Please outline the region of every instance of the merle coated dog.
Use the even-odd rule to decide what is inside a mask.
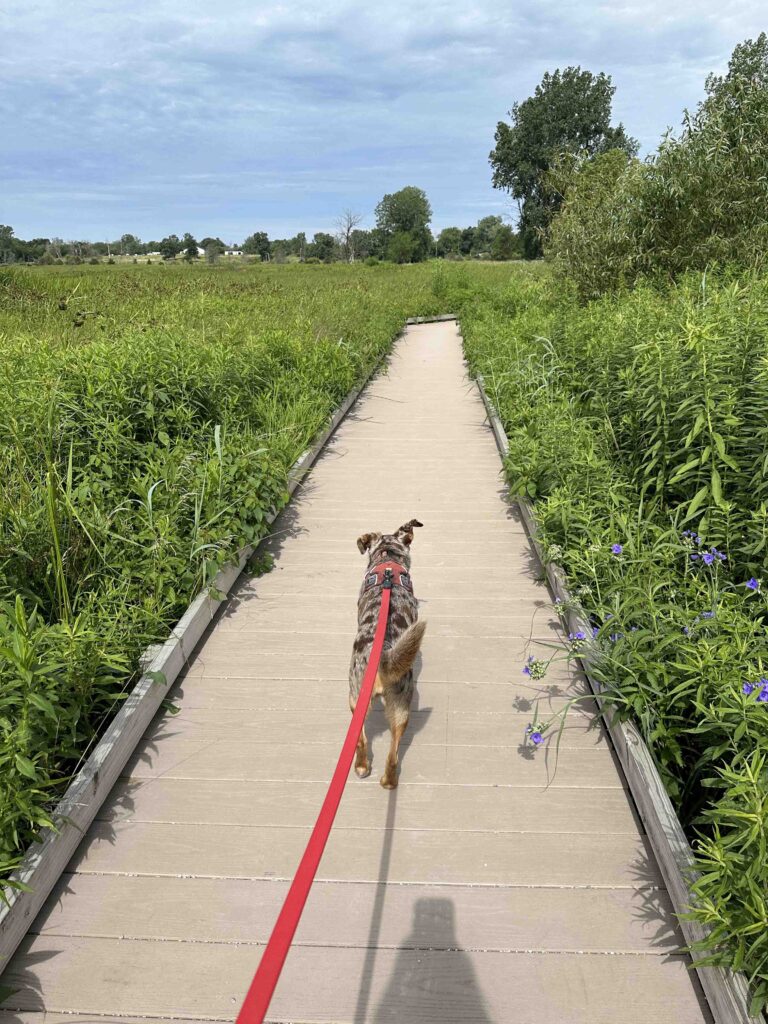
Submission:
[[[383,653],[374,686],[374,695],[381,695],[391,734],[391,744],[380,783],[384,788],[393,789],[398,785],[398,748],[408,723],[414,684],[412,668],[420,647],[426,626],[426,622],[418,621],[418,603],[414,595],[410,575],[410,548],[413,538],[413,529],[424,525],[413,518],[391,534],[367,533],[358,538],[357,544],[361,553],[369,552],[368,567],[358,600],[358,632],[354,643],[350,668],[350,708],[354,712],[375,634],[385,573],[389,570],[393,583]],[[364,724],[356,749],[355,771],[360,778],[368,776],[372,770]]]

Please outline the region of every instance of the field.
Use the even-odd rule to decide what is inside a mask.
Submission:
[[[375,367],[408,316],[446,312],[477,290],[493,289],[509,279],[506,267],[219,267],[155,266],[42,268],[0,274],[0,392],[3,410],[0,431],[0,874],[7,875],[28,845],[49,825],[49,810],[137,676],[139,655],[147,645],[164,637],[190,601],[241,548],[265,535],[267,513],[284,505],[286,473],[347,392]]]

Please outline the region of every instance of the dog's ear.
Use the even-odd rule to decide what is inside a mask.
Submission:
[[[381,534],[375,533],[367,533],[360,536],[357,540],[357,545],[361,554],[366,552],[381,536]]]
[[[396,538],[404,543],[408,546],[413,542],[413,529],[423,527],[422,523],[416,519],[413,519],[399,527],[395,534]]]

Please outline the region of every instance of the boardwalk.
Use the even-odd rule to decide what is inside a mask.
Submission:
[[[180,714],[156,721],[2,981],[18,992],[5,1003],[22,1012],[0,1012],[0,1024],[230,1020],[235,1016],[319,807],[348,721],[346,676],[363,562],[354,544],[360,532],[392,529],[415,515],[426,524],[414,538],[413,581],[429,626],[419,673],[418,696],[404,744],[400,788],[388,793],[377,784],[388,740],[380,710],[371,714],[374,769],[367,781],[352,777],[271,1011],[271,1021],[538,1024],[692,1024],[711,1020],[684,957],[672,954],[679,942],[665,891],[604,735],[587,704],[570,710],[555,772],[554,755],[519,749],[533,699],[555,709],[584,686],[577,673],[561,664],[533,686],[520,671],[528,651],[548,653],[560,638],[523,529],[503,495],[498,457],[479,399],[466,377],[454,323],[413,326],[394,352],[389,373],[374,381],[276,528],[274,570],[242,584],[175,690]]]

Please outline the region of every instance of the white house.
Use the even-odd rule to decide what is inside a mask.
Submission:
[[[224,255],[229,256],[233,256],[237,257],[239,256],[243,256],[244,254],[242,250],[238,250],[230,249],[225,251]]]

